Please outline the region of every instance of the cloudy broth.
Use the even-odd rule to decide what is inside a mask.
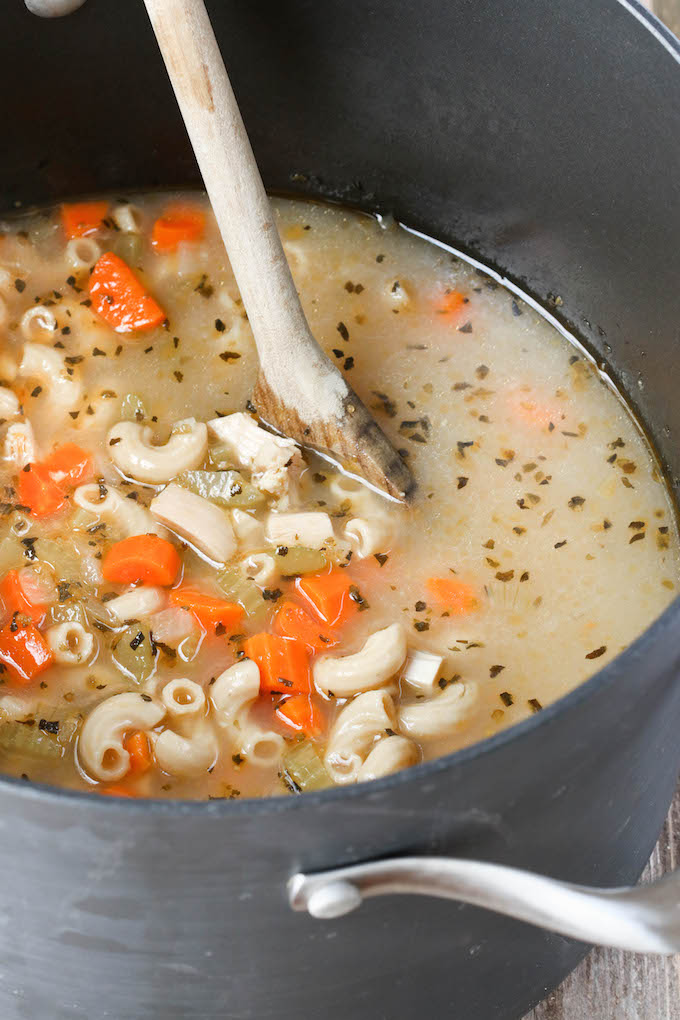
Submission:
[[[0,231],[0,483],[4,493],[0,507],[0,769],[33,780],[114,795],[207,798],[280,795],[368,780],[473,743],[525,718],[584,681],[629,645],[674,598],[678,575],[678,538],[672,503],[652,452],[624,403],[589,360],[536,311],[469,264],[392,224],[331,205],[274,199],[279,229],[312,331],[404,457],[418,485],[411,505],[402,508],[261,430],[250,397],[258,368],[252,334],[206,198],[192,192],[67,206],[6,220]]]

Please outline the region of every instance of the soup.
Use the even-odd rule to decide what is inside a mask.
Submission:
[[[6,221],[0,237],[0,402],[3,500],[0,504],[0,768],[12,775],[110,795],[209,798],[288,794],[370,780],[480,740],[540,710],[619,654],[670,602],[678,578],[678,538],[672,505],[651,450],[620,398],[587,357],[526,303],[448,252],[392,224],[330,205],[276,199],[280,233],[313,333],[350,380],[409,465],[418,486],[412,504],[404,508],[263,428],[249,398],[258,371],[252,336],[213,218],[203,197],[193,194],[71,204]]]

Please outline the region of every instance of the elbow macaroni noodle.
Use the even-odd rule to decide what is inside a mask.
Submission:
[[[401,704],[398,714],[400,728],[411,737],[418,740],[431,740],[440,738],[452,732],[459,724],[467,719],[475,707],[478,692],[476,684],[451,683],[441,693],[430,699],[411,704]]]
[[[177,776],[192,776],[205,772],[214,764],[218,751],[218,745],[213,726],[206,716],[206,698],[202,687],[194,681],[183,679],[175,679],[166,684],[159,696],[166,709],[168,725],[154,740],[154,748],[157,761],[164,771]]]
[[[406,641],[403,629],[400,624],[393,624],[371,635],[359,652],[343,657],[323,656],[315,661],[313,670],[314,682],[320,691],[338,698],[343,698],[382,687],[396,674],[403,662],[406,655]]]
[[[385,691],[372,690],[358,695],[341,710],[329,736],[325,757],[325,765],[335,782],[341,785],[357,781],[361,769],[373,746],[379,740],[396,729],[396,713],[392,697]]]
[[[123,474],[139,481],[155,484],[168,482],[184,471],[192,469],[201,464],[207,452],[207,430],[205,424],[188,419],[176,423],[166,444],[157,446],[152,444],[152,432],[151,427],[132,422],[120,422],[110,430],[107,439],[112,459]]]

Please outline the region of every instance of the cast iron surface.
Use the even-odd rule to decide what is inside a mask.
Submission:
[[[0,842],[7,863],[0,902],[0,1014],[5,1018],[174,1018],[410,1020],[420,1016],[510,1020],[521,1015],[574,965],[585,948],[478,910],[418,898],[374,900],[355,915],[326,924],[289,912],[284,883],[294,870],[324,868],[391,853],[453,853],[537,870],[571,881],[600,885],[629,883],[641,872],[669,803],[678,767],[680,623],[675,605],[626,654],[560,704],[492,742],[376,785],[294,800],[196,805],[123,803],[42,791],[14,782],[0,783]],[[679,253],[680,70],[675,56],[616,0],[574,0],[561,7],[548,0],[422,2],[290,0],[288,4],[222,2],[209,5],[266,182],[271,188],[324,195],[391,211],[410,225],[471,250],[553,305],[612,366],[637,403],[674,478],[680,473],[678,382],[674,348],[680,320]],[[41,23],[13,0],[0,10],[0,95],[4,96],[0,194],[4,207],[97,190],[195,183],[195,169],[142,8],[136,0],[92,0],[69,20]]]

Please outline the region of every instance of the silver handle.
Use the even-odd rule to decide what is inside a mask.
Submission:
[[[321,919],[335,918],[355,910],[367,897],[392,894],[420,894],[461,901],[492,910],[578,940],[643,953],[672,954],[680,952],[680,870],[650,885],[635,888],[597,889],[571,884],[517,869],[494,864],[453,858],[405,857],[360,864],[318,873],[297,873],[287,883],[290,907]]]
[[[25,0],[26,6],[31,13],[41,17],[60,17],[71,13],[81,6],[85,0]]]

